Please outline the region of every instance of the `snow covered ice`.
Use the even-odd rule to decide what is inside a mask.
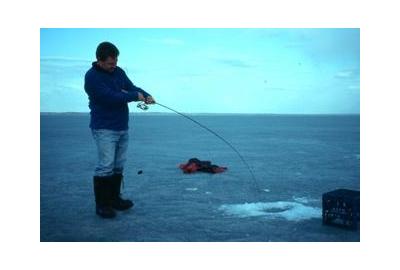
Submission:
[[[104,220],[95,215],[92,178],[96,160],[96,149],[88,126],[89,114],[41,114],[41,241],[360,241],[359,231],[349,231],[321,225],[321,204],[322,194],[337,188],[360,189],[359,115],[335,116],[236,115],[194,115],[195,119],[217,132],[235,146],[251,167],[257,180],[258,191],[247,168],[233,151],[214,136],[181,117],[169,114],[131,114],[129,157],[125,169],[125,183],[122,196],[135,201],[135,207],[125,212],[119,212],[115,220]],[[183,174],[178,165],[193,157],[209,160],[219,165],[228,167],[228,171],[215,175],[203,173]]]

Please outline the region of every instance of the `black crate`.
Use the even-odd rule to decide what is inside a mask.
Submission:
[[[360,221],[360,193],[359,191],[344,189],[338,189],[333,191],[329,192],[323,194],[322,203],[322,219],[324,225],[333,225],[351,229],[358,229]]]

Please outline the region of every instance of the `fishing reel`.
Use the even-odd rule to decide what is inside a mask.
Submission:
[[[139,108],[142,110],[146,111],[147,109],[148,111],[149,106],[144,102],[139,102],[137,106]]]

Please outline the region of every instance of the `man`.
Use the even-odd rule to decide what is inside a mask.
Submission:
[[[155,102],[151,95],[133,84],[122,69],[117,66],[119,51],[116,46],[108,42],[103,42],[98,45],[96,52],[97,61],[92,63],[92,67],[87,72],[85,76],[85,83],[84,87],[89,99],[89,106],[91,113],[90,127],[97,147],[98,155],[98,163],[94,173],[93,181],[96,207],[96,214],[104,218],[113,218],[116,214],[115,210],[125,210],[130,208],[134,205],[132,201],[122,199],[120,195],[120,189],[123,176],[124,162],[125,164],[128,145],[128,126],[129,114],[128,103],[134,101],[143,101],[147,104],[153,104]]]

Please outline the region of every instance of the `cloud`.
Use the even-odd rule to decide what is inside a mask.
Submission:
[[[166,45],[171,46],[181,46],[185,44],[186,43],[182,40],[174,38],[161,38],[157,39],[151,38],[144,38],[143,40],[147,42],[158,44]]]
[[[335,76],[335,77],[340,78],[347,78],[351,76],[352,74],[352,72],[350,71],[342,71],[338,72]]]
[[[292,91],[291,89],[279,87],[266,87],[265,90],[272,91],[279,91],[277,92],[284,91]]]
[[[188,77],[186,78],[197,78],[202,77],[206,75],[207,75],[207,73],[195,72],[182,72],[177,75],[184,78]]]
[[[358,85],[348,85],[348,87],[347,88],[351,90],[359,90],[360,88],[360,86]]]
[[[161,42],[166,45],[184,45],[184,42],[182,40],[170,38],[164,38],[166,39],[162,39]]]
[[[40,68],[41,76],[45,75],[49,75],[53,76],[57,75],[66,76],[77,74],[81,74],[87,71],[91,66],[92,61],[83,59],[63,57],[41,57],[40,62]]]
[[[283,49],[295,52],[300,52],[305,56],[312,60],[314,64],[325,63],[331,61],[339,61],[343,60],[350,61],[359,62],[360,48],[360,40],[359,29],[345,28],[323,28],[305,29],[300,28],[298,29],[267,29],[261,32],[261,37],[272,43],[277,44]]]
[[[74,62],[87,63],[91,63],[91,60],[80,58],[67,57],[59,56],[44,56],[46,57],[41,57],[40,60],[44,62],[64,62]]]
[[[342,89],[343,93],[359,93],[360,89],[360,72],[358,68],[353,68],[351,69],[343,69],[338,71],[334,74],[332,82],[335,86],[338,89]]]
[[[343,79],[343,78],[347,79],[348,78],[355,78],[359,76],[359,71],[355,69],[350,69],[348,70],[342,70],[338,72],[335,74],[335,78]]]
[[[232,66],[230,67],[241,68],[249,68],[254,67],[254,65],[240,59],[228,58],[224,58],[226,59],[215,59],[217,62],[222,64]]]
[[[344,89],[353,90],[358,90],[359,92],[360,86],[359,88],[360,82],[360,78],[359,69],[345,69],[347,70],[342,70],[337,72],[334,76],[334,78]]]
[[[60,57],[42,57],[40,60],[40,91],[42,99],[41,104],[46,107],[48,103],[55,102],[59,97],[58,104],[64,104],[62,105],[73,103],[72,100],[78,97],[80,98],[84,92],[83,88],[84,76],[86,72],[91,66],[91,61],[83,59]]]
[[[55,57],[49,56],[41,56],[40,59],[41,65],[61,66],[76,66],[87,65],[91,66],[92,60],[79,58],[66,57],[60,56]]]

